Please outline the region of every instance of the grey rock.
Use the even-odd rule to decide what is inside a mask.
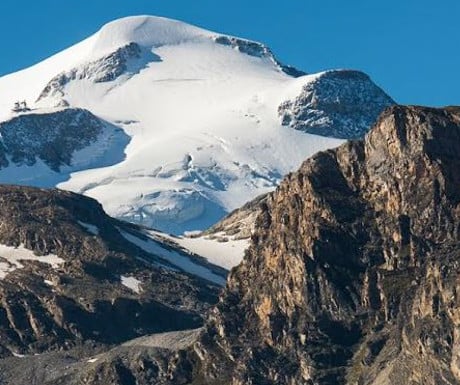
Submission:
[[[0,282],[0,356],[7,357],[14,353],[30,355],[79,347],[91,346],[100,347],[109,346],[151,333],[194,328],[202,326],[202,318],[208,307],[216,301],[219,288],[210,283],[175,269],[168,268],[167,262],[159,257],[145,252],[123,237],[119,231],[129,232],[141,237],[141,229],[136,226],[110,218],[96,201],[70,192],[14,186],[0,186],[0,244],[15,247],[22,245],[37,254],[37,261],[22,261],[24,267],[8,273]],[[40,256],[54,254],[65,261],[57,269],[40,262]],[[137,292],[123,285],[121,276],[135,277],[140,283],[142,288]],[[98,229],[97,233],[89,231],[84,223]]]
[[[372,81],[367,75],[359,71],[343,70],[326,71],[312,82],[308,82],[302,89],[301,93],[294,99],[283,102],[279,107],[278,112],[283,125],[305,132],[330,137],[346,139],[354,139],[361,138],[375,122],[382,111],[395,103],[385,92],[376,85]]]
[[[22,114],[11,119],[0,123],[0,168],[8,167],[12,163],[18,166],[24,165],[32,166],[40,159],[54,171],[59,172],[62,166],[71,166],[74,153],[94,143],[102,133],[105,127],[110,127],[111,130],[120,130],[83,109],[73,108],[68,108],[49,113],[34,113]],[[127,137],[124,133],[119,135]]]
[[[38,97],[37,102],[48,97],[56,97],[61,98],[65,96],[65,87],[72,81],[85,79],[97,83],[104,83],[113,81],[125,75],[129,78],[143,69],[148,62],[161,60],[159,56],[144,50],[136,43],[132,42],[101,58],[86,64],[82,66],[57,75],[47,84]]]

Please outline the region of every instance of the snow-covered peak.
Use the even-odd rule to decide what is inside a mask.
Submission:
[[[261,43],[208,31],[178,21],[149,16],[123,18],[108,24],[86,40],[26,70],[0,78],[0,121],[12,118],[11,109],[17,101],[25,100],[35,114],[51,113],[57,105],[75,109],[85,109],[120,129],[129,140],[118,141],[108,150],[116,152],[115,162],[92,162],[88,168],[65,176],[64,181],[57,186],[97,198],[111,215],[175,233],[191,230],[202,230],[254,197],[274,189],[285,174],[297,168],[304,159],[317,151],[332,147],[342,142],[339,138],[361,135],[376,116],[391,100],[363,74],[343,71],[308,75],[279,63],[269,48]],[[0,182],[21,183],[43,186],[43,173],[37,172],[36,165],[29,162],[21,172],[12,167],[0,168]],[[48,180],[56,180],[56,173],[50,169]],[[75,128],[71,137],[78,137],[80,128]],[[103,140],[96,140],[95,146],[101,149]],[[25,148],[19,140],[15,147]]]
[[[151,16],[133,16],[116,20],[105,25],[96,33],[93,51],[94,54],[104,55],[130,43],[136,43],[143,47],[158,47],[166,45],[175,45],[190,41],[194,41],[212,38],[216,34],[214,33],[179,21],[161,17]]]
[[[175,20],[152,16],[133,16],[116,20],[107,24],[88,38],[28,68],[0,78],[0,88],[7,91],[0,92],[0,120],[7,118],[15,101],[26,100],[30,105],[38,100],[47,86],[61,77],[69,78],[87,79],[86,74],[94,75],[92,81],[96,78],[111,78],[113,71],[122,75],[127,67],[129,76],[153,62],[164,61],[169,70],[167,75],[169,79],[185,79],[195,75],[208,77],[214,74],[224,74],[230,70],[242,76],[260,73],[260,77],[267,78],[267,72],[278,72],[281,76],[288,75],[294,77],[304,73],[278,62],[269,49],[263,44],[210,31]],[[40,103],[39,107],[52,107],[61,103],[54,98],[48,103]],[[130,52],[138,51],[134,57],[125,56],[126,47],[131,48]],[[108,74],[100,73],[109,61]],[[133,59],[130,67],[129,60],[118,60],[121,54],[127,59]],[[117,68],[113,67],[114,62],[120,64]],[[204,71],[198,74],[196,70],[200,68]]]

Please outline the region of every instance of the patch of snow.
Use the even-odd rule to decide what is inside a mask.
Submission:
[[[44,282],[46,285],[51,286],[55,286],[55,285],[52,281],[48,280],[45,279]]]
[[[211,263],[229,270],[239,264],[243,259],[245,251],[249,245],[249,239],[244,239],[236,240],[223,234],[222,237],[227,239],[227,241],[219,241],[218,239],[220,234],[218,233],[211,238],[209,236],[201,237],[170,237],[168,238],[190,252],[205,258]],[[164,237],[167,235],[157,232],[151,232],[154,234]]]
[[[98,358],[90,358],[92,359],[88,359],[87,362],[88,363],[93,363],[98,361]]]
[[[139,294],[141,293],[141,288],[142,282],[137,279],[134,277],[124,276],[120,276],[120,280],[123,286],[124,286],[130,289],[136,293]]]
[[[184,255],[152,239],[142,239],[124,231],[120,230],[121,235],[130,242],[141,248],[146,252],[165,260],[185,272],[199,277],[219,285],[225,285],[226,280],[221,276],[213,272],[211,267],[208,267],[196,261],[194,261],[192,257]]]
[[[37,256],[30,250],[21,245],[17,248],[12,246],[0,245],[0,279],[3,279],[11,272],[25,267],[21,262],[28,261],[35,261],[47,264],[56,269],[65,262],[64,260],[55,255],[51,254],[43,256]]]
[[[81,221],[77,221],[82,227],[90,233],[94,235],[99,235],[99,228],[96,226],[92,224],[86,223]]]
[[[25,355],[13,352],[12,351],[13,356],[17,358],[26,358],[27,356]]]

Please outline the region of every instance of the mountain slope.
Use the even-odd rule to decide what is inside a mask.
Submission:
[[[69,192],[13,186],[0,186],[0,356],[27,355],[76,347],[89,351],[153,332],[186,329],[200,326],[205,310],[216,301],[219,286],[224,280],[225,272],[171,245],[149,238],[143,229],[108,217],[96,201]],[[141,242],[149,245],[152,249],[146,250],[139,246]]]
[[[48,186],[67,180],[72,172],[94,168],[106,167],[121,162],[125,157],[124,150],[129,142],[129,137],[119,128],[95,116],[86,110],[75,108],[61,108],[45,113],[29,112],[0,123],[0,164],[3,183],[24,184],[32,183],[39,186]]]
[[[457,171],[460,164],[460,108],[434,109],[418,107],[395,107],[385,112],[365,140],[346,143],[335,150],[320,153],[305,162],[298,171],[287,176],[276,192],[270,195],[258,217],[250,248],[242,264],[232,271],[224,295],[211,316],[208,329],[195,349],[203,375],[197,384],[260,384],[279,383],[391,385],[404,383],[429,385],[460,384],[458,353],[458,283],[460,183]]]
[[[186,230],[202,230],[254,197],[274,189],[286,173],[298,167],[302,160],[320,150],[336,146],[343,141],[326,137],[346,138],[360,136],[377,115],[393,101],[366,76],[356,71],[335,71],[308,75],[280,63],[269,49],[262,44],[205,30],[176,21],[156,17],[141,16],[122,19],[110,23],[88,39],[30,68],[0,79],[0,119],[11,119],[10,109],[16,100],[26,100],[35,113],[50,113],[56,108],[82,108],[120,128],[131,138],[124,151],[126,157],[112,166],[92,168],[71,174],[59,187],[88,195],[99,200],[110,215],[175,233],[181,233]],[[39,178],[32,178],[23,183],[42,186],[43,172]],[[10,182],[7,170],[0,170],[0,182]],[[33,176],[35,170],[31,167],[23,172]],[[311,135],[307,132],[319,133],[326,136]]]
[[[364,140],[348,142],[336,149],[319,153],[305,162],[298,171],[287,176],[276,191],[263,200],[250,247],[242,264],[232,271],[219,303],[214,307],[203,330],[147,337],[96,357],[87,365],[73,356],[68,372],[42,383],[53,384],[77,384],[84,380],[89,384],[191,384],[196,385],[239,384],[302,384],[387,385],[407,383],[413,385],[460,385],[458,349],[460,188],[460,107],[440,109],[398,106],[387,110]]]

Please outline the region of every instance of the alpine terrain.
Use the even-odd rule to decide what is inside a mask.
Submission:
[[[152,16],[139,16],[121,19],[108,24],[91,37],[44,61],[24,70],[0,78],[0,182],[45,187],[59,187],[96,198],[111,216],[178,234],[191,230],[203,230],[256,196],[273,190],[285,174],[297,168],[304,159],[318,151],[337,146],[345,139],[362,137],[380,113],[394,102],[363,73],[349,70],[333,70],[311,75],[282,64],[264,44],[212,32],[177,21]]]
[[[364,140],[350,141],[335,149],[318,153],[303,163],[298,171],[288,175],[274,192],[245,208],[249,214],[251,206],[258,212],[249,248],[242,263],[232,271],[219,301],[208,313],[204,327],[144,336],[107,349],[93,346],[69,349],[65,354],[55,351],[25,358],[18,354],[0,361],[2,379],[5,384],[29,384],[32,377],[42,384],[153,384],[234,385],[238,384],[381,385],[403,384],[418,385],[460,385],[458,312],[460,179],[457,172],[460,165],[460,106],[442,109],[397,106],[385,111]],[[42,261],[42,273],[52,274],[60,266],[73,266],[72,262],[62,262],[64,254],[50,255],[52,243],[39,243],[35,248],[47,256]],[[26,298],[23,316],[14,318],[16,329],[29,319],[31,331],[19,335],[22,341],[48,329],[36,327],[31,298]],[[128,261],[111,272],[137,278]],[[132,230],[137,239],[142,228],[111,220],[122,231]],[[85,215],[79,221],[89,221],[81,227],[90,231],[96,220]],[[65,292],[68,280],[52,283],[59,294]],[[33,198],[45,192],[16,188]],[[36,261],[24,261],[30,272],[40,267]],[[89,277],[105,270],[91,269]],[[12,277],[17,276],[24,268],[19,267]],[[4,324],[12,318],[7,311]]]
[[[460,107],[434,108],[398,105],[363,73],[350,70],[331,70],[311,75],[280,62],[266,45],[158,17],[138,16],[115,20],[87,39],[28,69],[0,78],[0,385],[400,385],[460,385]]]
[[[68,192],[17,186],[0,186],[0,358],[11,356],[21,357],[51,351],[74,348],[92,351],[150,333],[196,328],[202,325],[202,318],[207,308],[216,302],[219,289],[225,282],[226,271],[171,243],[160,239],[146,229],[108,217],[97,202],[89,198]]]

